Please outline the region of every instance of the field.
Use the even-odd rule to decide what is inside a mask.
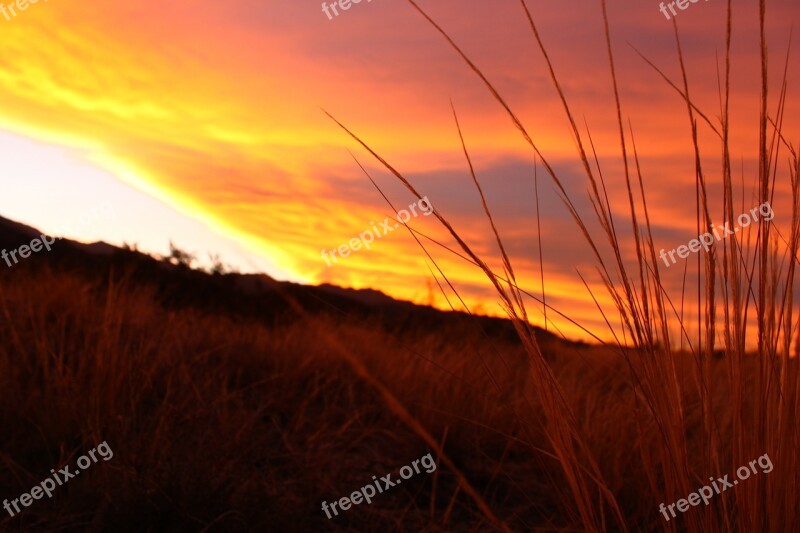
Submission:
[[[432,450],[405,418],[426,428],[464,479],[443,465],[338,517],[335,527],[363,531],[470,531],[493,527],[465,491],[466,483],[510,530],[566,531],[576,527],[564,476],[546,435],[546,422],[526,370],[526,354],[508,327],[477,327],[469,317],[412,311],[401,324],[352,314],[293,311],[290,304],[271,303],[279,312],[271,318],[206,308],[221,300],[198,301],[196,292],[222,286],[236,294],[234,275],[222,277],[163,266],[120,250],[113,257],[78,267],[76,259],[62,258],[57,263],[33,262],[1,277],[0,386],[5,391],[2,405],[3,495],[20,494],[41,481],[52,468],[72,462],[87,449],[106,440],[115,455],[45,501],[36,502],[15,523],[6,517],[4,529],[24,531],[84,530],[127,531],[312,531],[334,527],[320,510],[321,501],[334,501]],[[630,530],[659,530],[661,520],[650,482],[658,483],[661,432],[655,423],[639,423],[625,359],[613,350],[566,342],[541,333],[543,350],[579,424],[579,429]],[[691,356],[675,357],[678,382],[688,385],[682,402],[689,467],[703,472],[702,405],[692,386]],[[732,462],[731,389],[723,357],[711,362],[721,465]],[[757,492],[794,482],[795,473],[780,467],[783,456],[770,453],[777,468],[715,504],[715,515],[744,498],[751,503]],[[750,397],[758,367],[754,358],[747,358],[742,396]],[[164,288],[180,286],[190,276],[193,292],[185,294]],[[161,284],[139,280],[156,277],[151,269],[162,271]],[[254,295],[239,294],[244,303]],[[641,456],[655,461],[644,466]]]
[[[499,87],[521,88],[472,58],[449,27],[412,0],[402,3],[439,40],[514,134],[527,159],[498,150],[494,155],[531,163],[523,178],[493,183],[481,165],[492,158],[473,153],[471,132],[490,148],[511,146],[492,129],[462,128],[461,116],[489,111],[452,106],[452,133],[465,182],[448,189],[420,170],[406,173],[388,159],[408,148],[387,118],[406,119],[402,112],[380,117],[380,128],[359,127],[358,114],[324,109],[319,118],[349,145],[358,177],[320,184],[304,174],[276,195],[249,173],[257,168],[278,182],[291,173],[277,165],[229,166],[193,149],[213,145],[223,158],[255,153],[261,142],[295,168],[313,167],[299,149],[325,143],[321,134],[308,140],[286,124],[273,131],[200,124],[207,116],[151,126],[149,121],[174,116],[155,105],[137,108],[149,134],[166,135],[176,125],[209,135],[172,152],[155,142],[133,147],[131,158],[163,167],[171,187],[196,186],[194,177],[221,171],[223,178],[199,182],[195,206],[204,205],[235,227],[237,208],[251,216],[240,236],[267,222],[271,251],[287,245],[283,260],[319,280],[348,279],[371,290],[297,284],[226,269],[217,255],[214,268],[194,269],[193,255],[170,244],[170,256],[142,253],[135,246],[63,241],[16,264],[0,265],[0,531],[224,532],[295,531],[800,532],[800,429],[800,316],[794,306],[800,246],[800,164],[792,48],[768,48],[767,3],[759,0],[744,30],[757,46],[743,53],[729,0],[716,59],[715,87],[694,90],[686,60],[701,44],[685,44],[673,18],[675,66],[663,70],[640,53],[649,74],[661,78],[680,107],[659,117],[685,116],[681,151],[652,145],[642,160],[621,73],[637,51],[621,58],[604,0],[597,3],[600,41],[591,47],[607,52],[606,108],[614,118],[598,136],[570,100],[583,73],[560,68],[528,2],[521,1],[518,14],[538,63],[535,91],[547,85],[567,136],[526,125],[532,110],[518,114],[519,92],[507,98]],[[312,244],[365,220],[336,186],[364,199],[368,181],[395,214],[401,193],[423,202],[434,233],[402,228],[370,252],[343,243],[336,264],[305,263]],[[380,279],[399,291],[415,285],[417,264],[437,299],[451,305],[449,311],[392,299],[361,279]],[[689,161],[692,195],[648,175],[647,170],[678,159]],[[0,218],[0,249],[16,250],[41,232]],[[583,288],[581,314],[591,304],[593,332],[580,323],[578,309],[556,308],[552,292],[571,302]],[[503,310],[503,318],[472,313],[463,301],[489,287],[487,308]],[[535,200],[523,219],[511,211],[523,193],[506,190],[508,182],[527,189]],[[581,246],[592,265],[576,257],[548,257],[542,234],[563,254]],[[439,146],[425,153],[425,164],[453,178],[452,159],[438,166]],[[545,183],[563,211],[561,219],[538,202]],[[252,109],[224,104],[213,111],[249,120]],[[117,122],[137,95],[119,105],[99,100]],[[322,21],[331,26],[370,14],[363,9]],[[562,336],[557,323],[580,331],[591,343]],[[553,147],[566,139],[575,144],[570,160]],[[733,81],[747,77],[756,91],[737,93]],[[576,243],[558,236],[566,219],[573,226]],[[691,239],[667,251],[661,246],[688,231]],[[744,74],[734,68],[744,55],[755,70]],[[96,99],[71,97],[77,107],[92,108]],[[392,247],[404,232],[412,248]],[[297,191],[315,191],[326,198],[297,197]],[[454,264],[480,276],[481,287]],[[465,185],[476,202],[466,209]],[[653,125],[639,114],[637,128]],[[708,110],[709,93],[719,109]]]

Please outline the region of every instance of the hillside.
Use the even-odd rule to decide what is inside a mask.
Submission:
[[[376,291],[355,291],[331,286],[307,287],[253,275],[211,274],[161,261],[132,250],[64,241],[11,267],[0,267],[0,389],[4,397],[0,407],[0,493],[9,507],[0,520],[2,531],[466,531],[494,529],[501,522],[509,531],[564,530],[578,519],[555,488],[568,486],[546,432],[542,407],[531,382],[528,356],[508,321],[441,311],[394,300]],[[631,530],[658,530],[662,525],[649,474],[654,465],[631,457],[654,457],[661,429],[636,406],[631,373],[641,374],[646,357],[623,358],[612,349],[567,342],[536,329],[538,343]],[[720,428],[720,442],[731,442],[730,380],[725,357],[709,362],[715,416]],[[696,471],[706,471],[697,423],[703,405],[695,388],[686,387],[680,400],[686,419],[687,458]],[[428,467],[358,506],[346,499],[389,473],[396,478],[415,461]],[[85,475],[53,489],[51,497],[28,501],[52,470],[82,463],[89,462]],[[0,247],[13,250],[39,233],[33,229],[2,219]],[[687,354],[673,354],[677,380],[690,383],[695,360]],[[757,359],[747,358],[740,393],[746,397],[759,374]],[[113,449],[113,456],[90,463],[88,456]],[[756,414],[748,409],[739,422],[752,427]],[[731,447],[720,448],[722,462],[731,462]]]
[[[63,240],[13,266],[0,268],[0,339],[0,385],[3,389],[0,492],[10,500],[103,441],[115,454],[52,496],[0,521],[4,530],[200,531],[303,531],[338,528],[419,530],[434,512],[442,530],[484,523],[450,471],[442,469],[415,480],[366,506],[329,520],[320,508],[321,502],[334,500],[430,451],[386,403],[379,392],[356,373],[343,355],[355,357],[432,432],[469,476],[516,523],[545,520],[549,489],[541,493],[542,502],[531,508],[504,475],[499,478],[486,453],[521,473],[537,492],[542,474],[531,475],[528,453],[502,436],[518,431],[520,394],[526,386],[527,360],[510,324],[504,320],[441,311],[393,300],[376,291],[354,291],[331,286],[307,287],[252,275],[205,273],[160,261],[136,251]],[[0,221],[0,248],[15,249],[41,232],[4,219]],[[583,349],[538,330],[549,353]]]

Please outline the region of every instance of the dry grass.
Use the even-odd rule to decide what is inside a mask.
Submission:
[[[580,213],[561,180],[522,123],[486,75],[414,0],[407,0],[478,76],[542,163],[595,256],[602,281],[615,304],[617,316],[609,316],[598,307],[617,340],[614,352],[621,362],[615,370],[625,377],[630,393],[624,402],[614,404],[614,415],[623,407],[633,422],[632,426],[605,412],[602,393],[589,402],[568,394],[561,379],[547,362],[528,323],[525,296],[531,296],[520,288],[478,181],[456,117],[456,124],[468,167],[497,240],[504,272],[493,272],[439,212],[433,213],[457,244],[461,256],[483,270],[514,323],[528,355],[534,394],[530,398],[542,411],[546,440],[557,459],[566,487],[555,489],[564,526],[590,531],[640,529],[650,513],[646,507],[630,507],[620,483],[619,469],[604,470],[589,424],[599,414],[611,419],[617,436],[627,425],[635,431],[628,442],[614,438],[627,461],[636,458],[638,487],[660,502],[671,503],[698,489],[711,475],[731,472],[754,457],[768,453],[777,466],[774,475],[760,477],[709,507],[691,510],[672,522],[656,522],[656,529],[696,531],[792,531],[800,529],[800,515],[791,501],[798,487],[798,433],[794,422],[800,390],[791,351],[800,352],[793,315],[795,262],[800,241],[800,165],[796,149],[784,137],[789,56],[787,52],[780,92],[770,114],[765,26],[766,2],[760,1],[761,98],[758,146],[752,150],[759,163],[754,206],[768,201],[775,207],[776,187],[791,187],[791,196],[780,199],[784,235],[774,222],[760,221],[754,229],[724,241],[722,251],[696,255],[696,335],[682,306],[686,298],[686,280],[680,293],[669,295],[662,281],[633,131],[627,132],[618,85],[605,0],[601,0],[611,82],[619,131],[621,160],[629,207],[628,213],[613,213],[605,192],[608,178],[590,161],[597,160],[594,144],[586,145],[526,1],[519,1],[570,125],[590,190],[594,218]],[[729,138],[730,53],[732,36],[732,8],[729,0],[719,123],[714,125],[693,102],[677,25],[672,19],[681,78],[676,82],[661,74],[685,101],[696,172],[696,227],[699,234],[713,222],[712,211],[735,227],[737,214],[746,210],[735,201],[747,191],[734,187]],[[719,154],[717,175],[723,184],[723,197],[716,202],[708,197],[709,170],[701,164],[708,152]],[[418,198],[423,198],[412,183],[348,128],[335,121]],[[624,243],[619,240],[621,219],[630,225],[637,254],[624,258]],[[703,119],[720,142],[710,148],[700,147],[698,120]],[[418,241],[448,287],[456,292],[422,241]],[[713,361],[718,345],[724,350],[724,364]],[[596,222],[604,239],[597,240],[589,229]],[[748,355],[748,341],[757,341],[756,351]],[[689,353],[675,352],[688,345]],[[621,332],[610,324],[622,323]],[[538,302],[547,301],[544,290]]]
[[[497,358],[518,366],[527,360],[521,346],[457,326],[396,337],[376,324],[358,324],[339,318],[310,318],[279,328],[164,306],[153,287],[84,279],[77,275],[33,268],[0,276],[0,309],[7,318],[0,327],[0,373],[2,440],[2,496],[14,497],[36,484],[53,468],[67,463],[93,445],[106,439],[116,455],[56,492],[51,500],[38,501],[18,519],[4,518],[3,530],[234,531],[327,529],[335,525],[358,530],[481,530],[490,524],[460,486],[459,479],[446,467],[379,496],[371,507],[359,506],[331,523],[319,509],[322,501],[337,498],[431,450],[321,338],[332,334],[440,444],[445,453],[509,530],[566,530],[574,527],[560,510],[565,480],[547,440],[542,404],[497,392],[531,387]],[[547,349],[553,374],[581,423],[579,429],[631,527],[650,529],[656,504],[641,466],[630,462],[631,449],[658,448],[654,430],[640,436],[630,400],[632,392],[621,360],[608,350],[551,342]],[[684,401],[689,418],[700,421],[700,403],[689,393]],[[691,376],[691,358],[686,355],[678,373]],[[703,444],[693,436],[696,424],[687,426],[687,436],[697,449]],[[728,391],[723,372],[718,371],[720,395]],[[487,367],[494,374],[494,383],[485,376]],[[486,367],[474,363],[479,356],[485,359]]]
[[[799,531],[800,515],[793,500],[798,488],[798,364],[793,281],[800,234],[800,162],[783,135],[785,89],[779,93],[774,114],[768,114],[766,47],[762,39],[763,60],[757,201],[774,201],[775,183],[789,183],[793,196],[780,200],[785,226],[763,223],[747,236],[728,239],[719,255],[697,256],[695,305],[701,332],[690,336],[677,307],[688,295],[667,293],[662,284],[633,134],[627,131],[609,44],[609,63],[619,127],[621,155],[630,208],[628,214],[612,213],[604,193],[606,177],[595,169],[530,12],[521,0],[536,48],[543,56],[575,136],[595,211],[593,220],[578,212],[554,170],[502,96],[442,28],[410,1],[459,53],[508,114],[558,188],[593,252],[618,314],[607,320],[624,325],[624,343],[592,348],[539,339],[528,319],[529,294],[521,288],[486,201],[483,205],[503,259],[503,272],[494,272],[438,211],[435,216],[457,243],[461,255],[485,273],[513,322],[519,343],[486,334],[466,324],[448,329],[424,328],[398,334],[379,325],[310,313],[288,296],[292,318],[280,326],[165,304],[154,285],[113,276],[92,279],[56,269],[27,267],[0,274],[0,391],[2,496],[13,498],[86,449],[106,439],[116,455],[14,519],[3,517],[3,530],[224,531],[313,531],[326,529],[424,531]],[[683,95],[695,150],[697,226],[705,226],[716,212],[731,223],[741,210],[732,177],[728,118],[730,23],[720,118],[715,125],[693,104],[686,73],[671,85]],[[322,502],[336,499],[432,450],[440,462],[436,473],[419,477],[330,522],[319,509]],[[658,503],[670,503],[767,452],[775,468],[667,524],[658,513]],[[698,126],[714,130],[724,197],[716,203],[706,195],[709,170],[702,168]],[[632,227],[637,255],[625,258],[618,236],[622,219]],[[372,155],[421,199],[413,184],[349,130]],[[460,137],[468,169],[479,192],[480,187],[464,137]],[[420,240],[443,285],[454,289]],[[746,339],[757,339],[757,349],[748,352]],[[592,238],[595,223],[604,239]]]

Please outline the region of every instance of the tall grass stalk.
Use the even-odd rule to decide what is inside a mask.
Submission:
[[[781,201],[781,218],[788,221],[786,238],[773,221],[760,221],[756,230],[731,236],[718,252],[696,255],[696,325],[692,326],[683,310],[687,287],[686,275],[679,295],[668,292],[658,261],[642,173],[632,125],[626,122],[620,95],[605,0],[600,0],[629,212],[614,216],[591,135],[584,140],[540,33],[525,0],[519,2],[573,134],[584,173],[590,187],[590,199],[603,239],[596,239],[590,231],[591,220],[579,211],[562,181],[519,118],[482,70],[464,53],[451,36],[413,0],[407,2],[445,39],[501,106],[547,172],[594,255],[602,281],[614,303],[622,331],[610,327],[617,321],[598,306],[629,372],[632,405],[640,441],[649,445],[631,446],[645,470],[653,504],[652,514],[635,525],[649,529],[671,531],[800,531],[800,514],[793,499],[800,485],[797,472],[800,461],[796,420],[800,391],[795,357],[800,349],[800,317],[794,319],[794,280],[800,239],[800,164],[795,147],[783,136],[788,82],[788,52],[774,115],[770,115],[764,0],[759,0],[760,62],[760,103],[756,201],[775,203],[776,184],[789,183],[791,195]],[[456,126],[469,170],[500,251],[504,273],[495,273],[460,236],[438,210],[434,215],[460,247],[461,255],[485,273],[514,324],[529,357],[531,383],[546,422],[546,435],[568,489],[559,492],[565,527],[579,527],[586,531],[627,530],[631,523],[588,444],[580,414],[570,402],[540,349],[524,303],[529,293],[521,289],[472,164],[457,117]],[[676,83],[651,61],[644,58],[684,100],[695,171],[695,216],[698,235],[715,222],[714,213],[735,227],[737,214],[745,212],[744,189],[736,191],[731,160],[730,121],[732,4],[727,2],[724,68],[720,82],[720,112],[717,124],[693,102],[678,26],[672,21],[681,80]],[[674,502],[707,483],[709,477],[734,472],[736,468],[767,452],[776,466],[770,476],[758,476],[706,507],[694,508],[668,523],[658,515],[657,504]],[[723,196],[719,207],[709,197],[709,176],[698,128],[707,127],[717,137]],[[423,198],[411,182],[348,128],[335,121],[417,197]],[[631,226],[635,257],[625,258],[626,243],[620,240],[620,217]],[[727,394],[719,392],[719,366],[711,363],[720,345],[725,359]],[[681,351],[693,359],[689,380],[678,378],[677,361]],[[688,397],[699,401],[699,421],[689,417]],[[752,358],[758,361],[755,379],[748,375]],[[544,287],[539,302],[547,309]],[[747,344],[755,338],[755,352]]]

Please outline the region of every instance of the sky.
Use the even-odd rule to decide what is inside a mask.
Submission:
[[[73,239],[135,244],[147,253],[167,254],[169,241],[205,260],[213,253],[242,272],[263,272],[282,280],[378,289],[398,298],[448,307],[431,273],[433,266],[411,234],[401,227],[382,236],[369,247],[327,263],[321,251],[336,249],[394,214],[381,193],[400,211],[416,200],[385,168],[328,117],[327,112],[354,132],[413,184],[488,264],[502,272],[500,255],[464,157],[454,119],[455,110],[474,167],[522,287],[539,296],[543,275],[547,302],[604,339],[610,335],[584,280],[602,307],[609,305],[592,255],[550,179],[502,108],[442,37],[406,0],[365,0],[329,18],[319,2],[263,0],[104,1],[42,0],[0,20],[0,215],[52,232],[102,205],[112,205],[114,216],[77,226]],[[673,28],[654,1],[608,4],[608,15],[626,130],[633,131],[657,247],[670,250],[696,237],[694,156],[686,104],[639,55],[637,50],[679,83],[680,73]],[[572,131],[518,1],[432,0],[419,2],[490,79],[516,113],[584,216],[594,221]],[[571,2],[528,2],[585,142],[591,135],[612,208],[624,227],[627,199],[600,1],[578,0]],[[751,187],[757,154],[759,85],[758,14],[755,2],[735,2],[733,21],[731,114],[733,155],[742,183],[742,207],[755,207]],[[691,4],[676,17],[693,100],[716,125],[720,116],[718,66],[724,54],[725,2],[713,0]],[[496,296],[481,271],[434,244],[428,249],[472,311],[501,315]],[[797,0],[768,1],[771,109],[774,114],[793,26],[800,22]],[[702,122],[698,129],[713,198],[719,211],[719,142]],[[789,58],[785,133],[796,142],[800,138],[796,54]],[[434,218],[423,214],[408,221],[412,228],[453,248],[454,241]],[[564,320],[551,324],[570,338],[588,338],[585,332]],[[664,276],[670,290],[680,290],[681,265]],[[543,324],[539,305],[530,301],[532,322]],[[776,221],[785,220],[788,212],[776,203]],[[628,260],[634,252],[630,237],[623,252]]]

